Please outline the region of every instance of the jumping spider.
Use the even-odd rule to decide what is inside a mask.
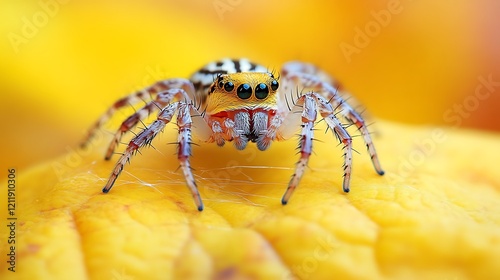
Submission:
[[[167,79],[118,100],[91,128],[83,145],[89,142],[98,129],[120,108],[146,100],[151,100],[122,123],[108,149],[105,158],[109,160],[123,135],[133,128],[151,113],[159,110],[157,119],[132,139],[116,164],[102,192],[109,192],[125,165],[139,148],[149,143],[173,118],[177,113],[178,139],[178,147],[177,154],[181,169],[199,211],[203,211],[203,203],[199,193],[190,167],[191,143],[191,128],[199,130],[202,140],[207,143],[215,142],[221,147],[226,141],[233,142],[236,149],[243,150],[250,141],[256,144],[259,150],[264,151],[269,147],[272,141],[286,140],[293,136],[300,124],[300,158],[281,202],[286,205],[302,177],[312,151],[313,129],[318,113],[326,122],[328,127],[341,142],[344,150],[344,168],[343,191],[349,193],[352,163],[352,139],[338,118],[337,114],[358,128],[365,142],[376,172],[383,175],[376,151],[369,132],[362,117],[339,95],[331,80],[327,74],[313,65],[299,62],[291,62],[284,64],[278,79],[264,67],[244,59],[235,60],[225,59],[208,64],[192,75],[191,79]],[[291,107],[299,108],[302,114],[298,114]]]

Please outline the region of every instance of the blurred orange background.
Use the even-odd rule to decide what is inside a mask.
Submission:
[[[206,62],[223,57],[247,57],[272,69],[278,69],[283,62],[297,59],[317,64],[333,75],[364,105],[371,116],[405,123],[443,125],[500,131],[500,118],[498,112],[500,105],[500,41],[499,36],[500,18],[498,1],[436,1],[428,0],[338,1],[316,0],[311,1],[217,0],[204,1],[200,0],[171,1],[165,0],[129,1],[26,0],[22,1],[3,1],[0,5],[0,78],[2,133],[0,142],[2,158],[1,168],[15,167],[21,168],[75,148],[95,119],[119,97],[161,79],[172,77],[187,77]]]

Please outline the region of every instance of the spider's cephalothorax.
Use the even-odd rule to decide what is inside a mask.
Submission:
[[[249,141],[256,142],[259,149],[266,150],[270,143],[266,137],[270,119],[276,115],[277,103],[277,91],[279,84],[277,80],[271,74],[265,73],[254,73],[242,73],[226,74],[218,76],[210,88],[208,94],[204,108],[204,114],[210,116],[209,123],[212,127],[216,126],[220,126],[222,130],[230,133],[225,137],[213,137],[220,146],[226,141],[234,141],[236,149],[244,149]]]
[[[95,124],[90,131],[83,145],[89,142],[95,133],[113,114],[118,108],[144,100],[150,101],[122,123],[108,149],[105,158],[110,159],[123,134],[129,131],[152,112],[159,110],[157,119],[132,139],[116,164],[103,190],[106,194],[136,150],[147,144],[171,121],[175,114],[179,131],[178,142],[178,158],[184,175],[198,209],[203,211],[203,204],[192,173],[189,160],[191,153],[191,129],[197,129],[202,140],[208,143],[215,142],[220,146],[232,141],[237,149],[244,149],[249,142],[255,142],[258,148],[263,151],[267,149],[271,142],[289,139],[300,128],[300,158],[281,203],[286,204],[300,181],[312,151],[313,129],[318,114],[343,144],[345,162],[343,188],[345,192],[349,191],[352,163],[352,139],[342,124],[337,115],[358,128],[366,144],[375,169],[379,175],[383,174],[371,137],[363,119],[338,93],[329,76],[311,64],[296,62],[289,62],[283,66],[279,79],[262,66],[252,63],[245,59],[236,60],[224,59],[217,62],[210,63],[198,71],[189,79],[172,79],[161,81],[145,89],[118,100]],[[196,115],[201,117],[191,118]]]

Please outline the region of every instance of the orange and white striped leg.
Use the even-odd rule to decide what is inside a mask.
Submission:
[[[180,88],[176,88],[174,89],[170,89],[157,93],[155,100],[149,102],[130,116],[121,124],[119,128],[115,133],[113,138],[108,147],[105,157],[106,160],[109,160],[112,156],[117,146],[120,142],[122,137],[129,131],[135,127],[139,122],[145,119],[152,113],[162,108],[168,104],[173,100],[181,100],[189,98],[185,90]],[[187,80],[186,83],[190,83]]]
[[[124,166],[136,152],[140,148],[150,143],[155,137],[171,120],[176,111],[178,111],[177,124],[179,128],[178,158],[188,186],[191,192],[199,211],[203,210],[203,204],[197,188],[190,168],[189,159],[191,152],[190,144],[191,136],[191,124],[192,122],[190,112],[190,105],[183,102],[177,102],[169,105],[161,110],[157,118],[154,122],[132,139],[116,164],[107,182],[102,190],[105,193],[109,192],[116,180],[123,170]]]
[[[299,146],[300,150],[300,158],[296,165],[295,171],[290,181],[287,189],[281,200],[282,204],[286,205],[299,183],[307,166],[308,161],[310,156],[312,152],[313,130],[314,123],[316,119],[317,113],[315,101],[310,95],[306,94],[300,98],[296,103],[303,103],[302,120],[302,130],[301,130]]]
[[[344,171],[343,186],[343,192],[350,192],[350,182],[352,170],[352,138],[342,124],[336,117],[334,111],[334,107],[321,95],[314,93],[315,99],[318,105],[319,112],[326,122],[330,129],[343,145],[344,155],[344,163],[343,167]]]
[[[188,80],[184,79],[171,79],[158,82],[153,85],[139,91],[134,92],[120,99],[113,104],[94,124],[88,131],[86,136],[82,142],[80,147],[85,148],[89,144],[98,131],[114,114],[118,110],[126,106],[132,106],[142,101],[146,101],[151,100],[159,93],[166,90],[174,88],[182,88],[188,92],[194,92],[194,88],[192,84]]]
[[[355,125],[362,135],[367,147],[374,168],[379,175],[383,175],[384,172],[379,161],[377,153],[369,132],[363,119],[358,112],[357,112],[341,97],[333,86],[319,78],[316,74],[301,72],[293,72],[294,69],[302,69],[296,64],[301,64],[296,62],[283,69],[288,75],[284,78],[300,88],[302,88],[316,92],[323,96],[333,107],[336,110],[344,117]],[[302,68],[311,70],[311,66],[302,66]]]
[[[191,134],[192,122],[189,105],[180,101],[179,106],[177,120],[178,129],[179,133],[178,138],[178,149],[177,154],[181,169],[182,169],[187,185],[191,192],[193,198],[197,207],[198,211],[202,211],[204,208],[202,200],[200,195],[195,181],[192,172],[189,159],[191,155],[191,144],[192,136]]]
[[[310,92],[305,94],[298,99],[297,104],[303,104],[302,121],[302,129],[300,141],[300,147],[301,157],[296,167],[296,170],[282,199],[282,204],[287,204],[287,203],[298,184],[303,174],[312,150],[313,131],[313,127],[317,112],[318,109],[321,115],[325,120],[328,126],[343,144],[344,154],[344,163],[343,167],[344,171],[343,188],[344,192],[349,192],[350,188],[350,181],[352,169],[352,138],[342,125],[340,121],[335,117],[334,109],[330,103],[325,98],[314,92]]]

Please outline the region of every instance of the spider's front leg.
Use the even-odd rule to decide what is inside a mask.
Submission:
[[[133,93],[115,102],[111,108],[100,117],[89,131],[86,138],[80,146],[84,147],[89,143],[96,133],[114,114],[118,110],[126,106],[132,106],[142,100],[147,103],[139,109],[125,120],[120,125],[108,147],[105,157],[106,160],[109,160],[113,154],[123,135],[135,127],[138,123],[146,118],[152,113],[164,107],[173,100],[178,100],[189,99],[188,94],[194,92],[193,84],[189,80],[183,79],[171,79],[158,82],[151,86],[139,91]]]
[[[282,198],[282,204],[286,205],[291,196],[298,185],[302,177],[308,162],[310,156],[312,152],[313,130],[313,125],[317,115],[316,110],[316,106],[313,98],[306,94],[297,101],[297,105],[302,105],[303,109],[302,114],[302,127],[299,144],[300,152],[300,158],[296,165],[295,173],[293,174],[288,186],[287,190]]]
[[[85,138],[80,145],[85,148],[91,141],[94,137],[96,133],[114,114],[118,110],[128,105],[133,105],[141,101],[147,100],[152,98],[155,94],[161,91],[166,89],[166,88],[162,81],[136,92],[134,92],[120,99],[113,104],[94,124],[89,130]]]
[[[121,139],[126,133],[132,129],[141,121],[148,117],[152,113],[159,109],[163,108],[173,100],[188,100],[189,98],[186,93],[185,86],[188,90],[190,85],[192,89],[192,84],[188,81],[180,80],[180,84],[171,85],[174,86],[179,86],[178,88],[174,88],[168,89],[158,93],[155,99],[149,102],[144,106],[138,110],[124,121],[122,123],[119,128],[114,135],[113,139],[110,143],[107,150],[105,157],[106,160],[109,160],[112,156]]]
[[[311,90],[318,93],[322,96],[347,120],[355,125],[362,135],[367,147],[374,168],[379,175],[383,175],[384,172],[379,161],[377,153],[369,132],[364,120],[359,113],[355,110],[339,95],[337,90],[329,83],[329,79],[325,73],[313,65],[299,62],[291,62],[284,65],[283,70],[282,69],[284,83],[288,83],[304,90]]]
[[[302,105],[302,128],[299,145],[301,157],[297,163],[295,171],[290,181],[287,189],[282,199],[282,204],[285,205],[288,201],[297,187],[301,179],[307,165],[312,149],[313,133],[314,123],[316,119],[318,108],[321,115],[325,120],[328,126],[340,140],[344,146],[344,171],[343,190],[348,193],[350,181],[352,165],[352,139],[340,122],[335,116],[333,107],[325,98],[314,92],[310,92],[303,95],[297,100],[296,105]],[[290,112],[289,117],[293,117],[293,112]],[[284,127],[283,130],[288,129]]]
[[[193,105],[180,101],[169,105],[161,110],[157,118],[154,122],[132,139],[116,164],[107,182],[102,191],[105,193],[109,192],[117,178],[123,170],[124,166],[138,149],[150,143],[155,137],[171,120],[177,110],[177,123],[179,131],[178,142],[178,158],[188,186],[191,192],[198,210],[203,211],[203,204],[191,171],[189,160],[191,153],[191,128],[192,122],[190,110],[195,108],[189,108]]]

